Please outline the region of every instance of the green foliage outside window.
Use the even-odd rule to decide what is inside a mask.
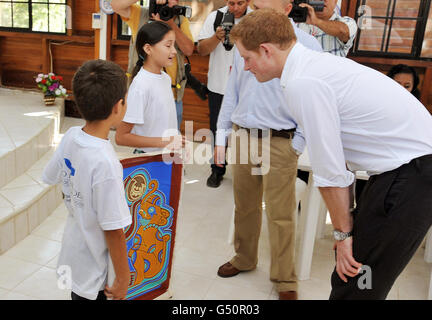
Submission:
[[[17,1],[0,0],[0,28],[11,30],[40,32],[61,33],[66,33],[66,0],[15,0]]]

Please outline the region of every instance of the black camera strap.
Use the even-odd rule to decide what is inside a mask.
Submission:
[[[214,31],[216,31],[217,27],[219,27],[222,21],[222,20],[224,13],[218,10],[217,9],[216,17],[214,23]]]
[[[216,31],[217,27],[220,26],[221,23],[223,18],[224,13],[219,10],[217,10],[216,17],[214,23],[214,31]],[[247,13],[247,7],[243,15],[244,17]]]

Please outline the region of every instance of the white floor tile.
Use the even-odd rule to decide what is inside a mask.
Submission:
[[[0,258],[0,288],[10,290],[14,288],[20,283],[30,276],[35,272],[41,268],[41,265],[36,264],[28,262],[8,256],[2,255]]]
[[[30,277],[25,280],[16,287],[13,291],[17,293],[28,295],[35,297],[39,299],[48,300],[70,300],[70,290],[64,290],[60,289],[57,285],[57,280],[56,271],[50,268],[43,267],[36,272]]]
[[[38,298],[16,292],[12,291],[11,291],[2,297],[1,296],[1,300],[39,300]]]
[[[203,300],[209,289],[214,280],[206,277],[198,276],[179,271],[173,271],[171,278],[171,284],[170,289],[173,295],[173,299],[188,300]]]
[[[221,256],[217,256],[210,254],[206,254],[197,252],[188,248],[184,247],[182,248],[177,248],[174,259],[173,268],[176,270],[195,275],[200,276],[206,277],[212,279],[217,278],[217,271],[220,265],[221,265],[227,261],[227,257]]]
[[[224,282],[225,279],[217,278],[212,284],[208,292],[205,297],[205,300],[265,300],[269,299],[270,294],[263,292],[255,290],[251,290],[250,288],[241,286],[237,286],[230,283]]]
[[[56,218],[50,216],[39,226],[32,232],[32,234],[47,239],[56,241],[61,242],[62,240],[64,229],[66,222],[64,219],[60,219]]]
[[[30,235],[5,253],[4,256],[15,258],[37,264],[44,265],[54,258],[59,252],[61,247],[61,243],[57,241],[50,240],[34,235]]]
[[[6,295],[9,293],[9,290],[8,290],[1,288],[0,289],[0,300],[4,300]]]

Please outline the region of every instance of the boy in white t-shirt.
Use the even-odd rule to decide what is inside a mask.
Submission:
[[[103,300],[107,298],[125,299],[130,278],[125,239],[123,228],[131,224],[131,218],[124,194],[122,167],[108,138],[110,128],[119,124],[123,118],[127,107],[126,101],[127,79],[124,71],[113,62],[101,60],[93,60],[85,63],[75,74],[73,80],[73,93],[78,108],[86,123],[84,127],[72,127],[67,131],[55,153],[43,172],[43,181],[48,184],[62,183],[65,204],[69,212],[62,242],[62,247],[58,261],[58,272],[65,283],[71,283],[72,300],[98,299]],[[107,284],[108,262],[111,257],[116,276],[111,288]],[[63,279],[69,275],[70,279]]]

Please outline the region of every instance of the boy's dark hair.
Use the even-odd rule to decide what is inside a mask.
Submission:
[[[80,113],[85,120],[90,121],[102,120],[106,119],[111,115],[113,107],[119,100],[124,99],[127,91],[127,78],[124,70],[118,65],[113,62],[99,59],[100,60],[91,60],[84,63],[75,74],[72,81],[72,86],[75,102]]]

